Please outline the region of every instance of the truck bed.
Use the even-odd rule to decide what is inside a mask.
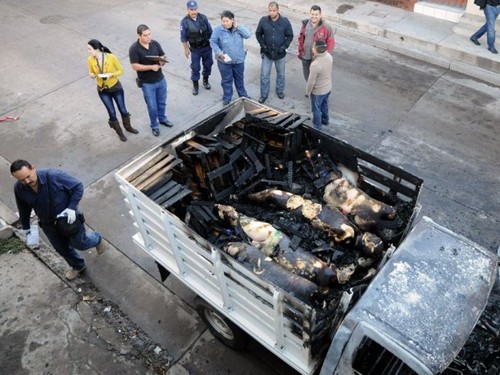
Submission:
[[[205,300],[276,355],[301,373],[310,374],[316,369],[329,342],[329,331],[343,318],[351,297],[360,294],[371,278],[366,268],[357,273],[350,283],[320,289],[314,298],[305,298],[288,286],[294,283],[282,283],[235,259],[222,250],[224,241],[234,239],[237,233],[224,225],[210,208],[219,203],[232,204],[240,211],[262,220],[277,217],[287,219],[289,214],[274,208],[267,210],[244,201],[246,194],[266,186],[272,186],[319,200],[317,193],[322,187],[321,170],[330,161],[356,173],[359,188],[374,198],[398,208],[399,227],[385,242],[386,247],[398,245],[406,235],[419,209],[418,201],[422,180],[344,142],[308,127],[308,117],[290,113],[284,113],[242,98],[186,131],[140,155],[119,170],[115,175],[138,231],[133,237],[138,246]],[[321,233],[310,230],[311,238],[293,231],[286,233],[308,251],[328,244]],[[310,158],[310,167],[298,161],[297,156],[303,154],[305,145],[322,157]],[[326,253],[343,255],[339,262],[348,262],[352,255],[340,247]],[[273,224],[286,232],[291,222],[279,225],[279,220],[272,220]],[[381,257],[369,266],[376,272]],[[309,181],[307,177],[316,168],[316,178]]]

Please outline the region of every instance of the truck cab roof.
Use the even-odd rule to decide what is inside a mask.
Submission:
[[[379,340],[386,341],[387,347],[400,348],[404,352],[403,357],[408,353],[433,373],[440,373],[447,367],[462,348],[484,309],[495,280],[497,261],[495,254],[435,223],[427,217],[423,217],[417,224],[376,276],[365,292],[363,296],[349,313],[345,320],[362,322],[370,327],[369,331],[380,333]]]

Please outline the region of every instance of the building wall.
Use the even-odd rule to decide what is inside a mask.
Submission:
[[[396,7],[410,11],[413,11],[414,5],[418,0],[376,0],[377,2]]]

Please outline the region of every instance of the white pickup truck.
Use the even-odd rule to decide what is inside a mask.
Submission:
[[[150,255],[166,272],[172,274],[198,295],[198,310],[214,335],[228,345],[239,349],[249,335],[301,374],[439,374],[447,368],[464,345],[485,307],[496,277],[498,262],[497,255],[424,217],[417,221],[418,201],[422,180],[342,141],[310,128],[307,117],[272,109],[245,98],[237,100],[186,131],[136,157],[117,171],[115,175],[137,229],[133,239],[138,248]],[[355,173],[358,188],[374,198],[398,208],[399,223],[377,232],[385,246],[379,257],[369,258],[369,267],[358,267],[366,259],[352,245],[323,241],[321,233],[312,240],[305,235],[314,232],[306,221],[301,223],[302,230],[287,232],[292,226],[282,222],[286,214],[269,204],[253,212],[278,210],[277,219],[271,224],[288,235],[295,247],[315,247],[314,254],[327,256],[322,261],[329,269],[353,254],[359,254],[350,261],[357,266],[351,280],[334,284],[324,283],[314,292],[322,301],[294,289],[296,284],[312,285],[311,279],[296,283],[300,273],[290,271],[290,277],[272,277],[278,263],[272,268],[264,268],[260,258],[250,265],[228,254],[220,239],[246,241],[255,246],[239,229],[225,224],[211,208],[223,203],[244,209],[241,200],[258,184],[298,192],[317,203],[322,197],[314,192],[324,188],[325,166],[340,164]],[[313,183],[303,182],[307,174],[314,179]],[[266,256],[264,262],[275,262]]]

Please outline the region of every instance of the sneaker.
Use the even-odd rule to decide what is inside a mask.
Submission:
[[[152,130],[152,134],[156,137],[157,137],[161,134],[160,133],[159,129],[155,128],[153,129]]]
[[[96,246],[96,250],[99,255],[104,253],[106,249],[107,246],[105,240],[101,238],[101,239],[100,243]]]
[[[258,102],[262,104],[263,103],[266,101],[267,97],[260,97],[258,101]]]
[[[229,104],[230,102],[230,100],[223,100],[223,105],[225,106]]]
[[[85,265],[81,270],[72,269],[66,272],[65,277],[67,280],[71,281],[77,278],[81,272],[82,273],[86,268]]]
[[[165,121],[159,121],[159,125],[160,124],[167,127],[173,127],[174,125],[173,123],[167,120]]]
[[[321,122],[322,125],[328,126],[329,125],[329,121],[328,120],[324,120],[324,118]]]
[[[283,92],[278,92],[277,95],[279,99],[283,99],[285,96]]]
[[[498,54],[498,52],[495,47],[490,47],[492,48],[488,48],[489,51],[494,54]]]
[[[480,43],[478,40],[478,39],[471,37],[470,36],[470,41],[476,45],[478,45],[479,47]]]
[[[203,85],[206,90],[210,90],[211,88],[211,86],[209,82],[208,83],[208,79],[203,79]]]

